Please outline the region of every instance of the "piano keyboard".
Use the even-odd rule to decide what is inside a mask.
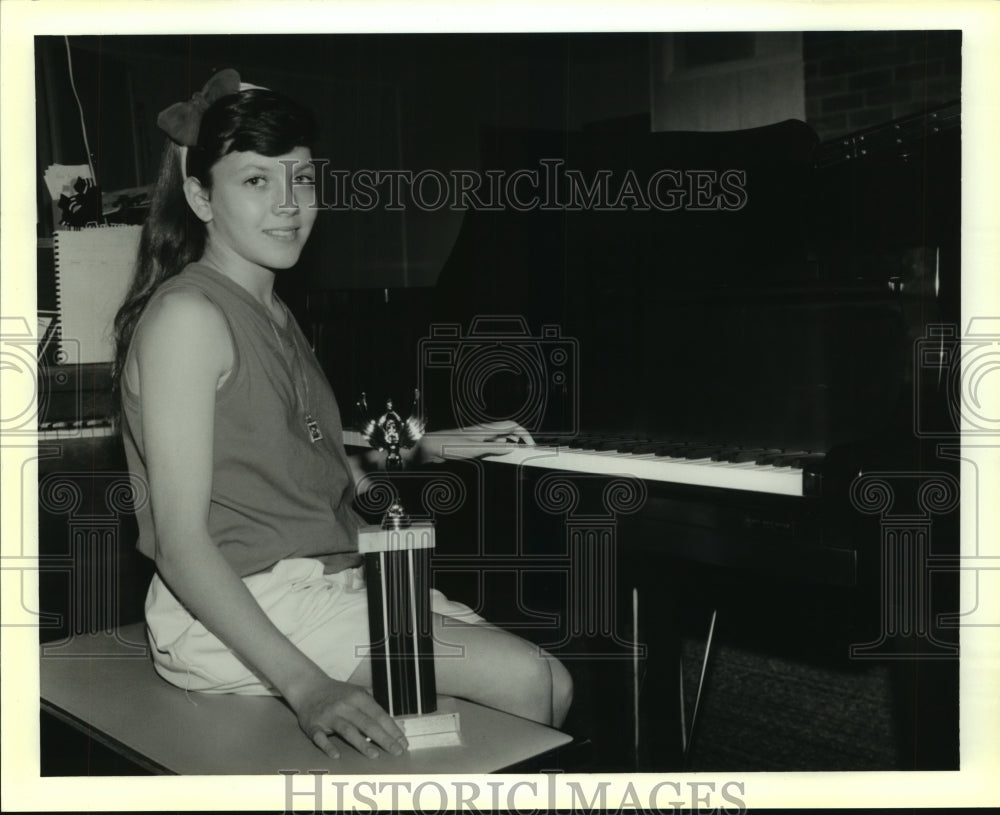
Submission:
[[[624,475],[646,480],[702,487],[749,491],[800,497],[804,495],[804,466],[814,465],[823,459],[823,454],[804,451],[736,448],[716,445],[600,437],[586,437],[568,442],[539,437],[536,444],[525,444],[515,441],[484,439],[470,436],[453,435],[454,443],[444,445],[444,457],[460,459],[487,456],[494,462],[530,467],[613,476]],[[367,447],[367,443],[359,432],[347,430],[345,434],[345,445]]]
[[[564,447],[512,445],[513,449],[498,457],[496,461],[523,466],[606,475],[625,475],[645,480],[724,489],[745,490],[792,496],[803,496],[803,470],[788,466],[776,467],[770,464],[758,464],[754,461],[736,463],[712,460],[709,456],[693,459],[664,457],[653,453],[636,454],[614,450],[577,449]]]
[[[96,419],[82,422],[48,422],[39,426],[37,436],[39,441],[71,440],[75,439],[108,437],[117,433],[108,419]],[[368,443],[359,431],[351,430],[344,430],[344,442],[346,446],[362,447],[369,448]]]
[[[627,475],[645,480],[724,489],[744,490],[791,496],[803,496],[803,465],[821,460],[822,454],[803,451],[751,450],[713,445],[699,445],[688,442],[665,443],[596,437],[572,440],[568,445],[555,444],[549,439],[540,437],[537,444],[487,440],[471,435],[453,435],[454,442],[444,445],[445,458],[468,458],[488,456],[497,463],[602,475]],[[38,441],[71,440],[111,436],[115,431],[107,420],[89,420],[82,423],[56,422],[39,427]],[[359,431],[348,429],[344,431],[345,446],[368,448],[368,443]]]
[[[38,428],[38,441],[53,441],[108,437],[114,435],[115,431],[110,422],[104,419],[96,419],[82,422],[74,422],[66,421],[45,423]]]

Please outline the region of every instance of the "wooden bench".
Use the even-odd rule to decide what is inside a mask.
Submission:
[[[337,774],[413,774],[494,772],[521,765],[570,743],[571,737],[551,728],[459,699],[440,697],[440,709],[460,713],[462,745],[411,750],[399,758],[386,754],[372,761],[345,745],[340,759],[330,759],[307,740],[291,711],[279,698],[187,693],[162,680],[151,666],[142,623],[134,623],[105,634],[78,635],[62,643],[48,643],[41,646],[40,682],[42,710],[96,739],[139,766],[156,773],[191,774],[275,774],[282,770],[324,770]]]

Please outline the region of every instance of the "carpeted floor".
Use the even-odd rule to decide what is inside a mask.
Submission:
[[[901,765],[888,664],[863,661],[838,665],[777,654],[769,654],[724,640],[715,640],[696,721],[696,729],[688,757],[691,770],[722,771],[854,771],[899,769]],[[683,644],[686,721],[690,725],[705,644],[686,637]]]

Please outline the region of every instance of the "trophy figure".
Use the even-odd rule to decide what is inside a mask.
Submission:
[[[393,409],[393,399],[387,399],[385,412],[377,419],[370,418],[364,391],[356,404],[361,422],[363,436],[374,449],[387,452],[386,469],[390,471],[403,469],[403,463],[400,453],[401,449],[408,449],[415,445],[424,435],[426,422],[417,414],[419,391],[415,389],[410,417],[405,420]]]
[[[460,725],[458,712],[438,712],[433,656],[433,636],[430,607],[430,554],[435,544],[433,521],[410,519],[397,495],[380,524],[362,526],[359,531],[359,552],[364,556],[368,596],[373,695],[405,733],[411,749],[460,744]],[[399,450],[412,447],[424,434],[424,422],[416,416],[417,392],[411,417],[404,420],[392,409],[392,400],[387,400],[385,413],[378,419],[363,421],[364,435],[374,449],[386,452],[386,470],[399,471],[404,466]],[[367,415],[367,404],[363,393],[357,407]]]

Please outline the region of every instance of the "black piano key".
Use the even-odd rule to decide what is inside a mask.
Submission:
[[[627,445],[635,441],[625,440],[618,438],[607,438],[595,443],[592,449],[599,451],[611,451],[618,450],[623,445]]]
[[[622,452],[628,452],[635,455],[639,455],[655,453],[660,449],[661,444],[657,442],[648,441],[644,442],[641,442],[631,446],[631,449]]]
[[[689,460],[707,458],[711,452],[713,452],[718,448],[691,446],[678,451],[680,453],[679,457]]]
[[[680,449],[682,445],[676,444],[665,444],[661,443],[654,445],[652,450],[649,451],[660,457],[673,456]]]
[[[604,436],[585,435],[581,435],[569,441],[567,446],[572,449],[592,449],[593,445],[598,442],[603,440]]]
[[[746,448],[735,452],[729,457],[726,460],[732,463],[739,463],[756,462],[757,457],[770,453],[778,453],[778,450],[769,448]]]
[[[738,446],[728,446],[719,450],[711,456],[711,460],[720,462],[735,463],[753,461],[760,453],[764,452],[764,448],[745,448]]]
[[[781,449],[769,449],[758,455],[754,460],[757,465],[769,465],[779,456],[785,453],[785,451]]]
[[[791,462],[806,454],[806,452],[799,450],[797,451],[784,452],[779,455],[773,457],[769,463],[775,467],[783,467],[790,466]]]
[[[696,448],[702,447],[704,443],[681,442],[662,445],[655,451],[656,455],[674,458],[685,458],[689,451]]]
[[[825,457],[825,453],[817,453],[809,452],[794,457],[788,462],[788,466],[797,469],[801,469],[809,464],[814,464],[822,461]]]
[[[565,440],[564,438],[552,436],[538,436],[534,439],[537,446],[555,447],[560,446]]]
[[[634,453],[637,447],[644,446],[649,446],[651,440],[647,438],[648,439],[635,439],[621,442],[614,448],[617,452],[626,453]]]
[[[575,449],[602,451],[615,450],[619,444],[635,441],[633,437],[621,435],[601,434],[586,434],[578,437],[569,442],[568,447]]]
[[[727,446],[711,445],[709,446],[696,446],[689,449],[684,453],[684,458],[688,459],[692,459],[710,458],[721,451],[731,449]]]

